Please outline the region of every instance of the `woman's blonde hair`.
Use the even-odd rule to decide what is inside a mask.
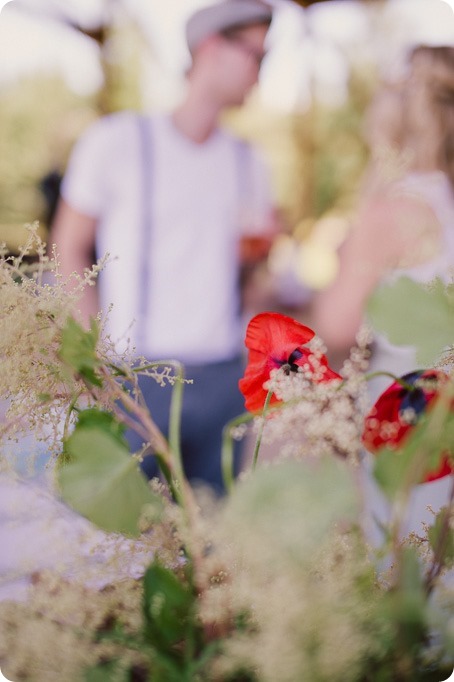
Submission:
[[[413,48],[409,56],[409,68],[407,76],[399,83],[387,84],[376,93],[365,119],[365,134],[371,147],[372,157],[382,154],[384,149],[391,150],[397,157],[405,159],[406,170],[428,171],[438,169],[446,172],[454,188],[454,47],[446,46],[429,46],[421,45]]]
[[[454,47],[442,46],[426,46],[422,45],[413,49],[410,56],[410,68],[409,75],[403,85],[402,116],[403,146],[411,151],[413,158],[413,167],[417,170],[427,170],[440,169],[447,173],[454,186]]]

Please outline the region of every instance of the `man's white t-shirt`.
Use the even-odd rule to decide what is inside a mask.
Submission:
[[[140,353],[152,358],[177,358],[184,362],[203,363],[229,359],[240,352],[242,328],[238,312],[239,304],[237,252],[240,234],[259,232],[267,224],[272,206],[272,199],[267,169],[256,151],[223,130],[216,130],[204,144],[197,144],[182,135],[165,113],[148,119],[131,112],[120,112],[100,119],[88,129],[75,146],[62,185],[62,195],[73,208],[98,220],[97,237],[97,257],[109,253],[111,261],[101,274],[99,284],[101,307],[104,312],[112,305],[107,326],[114,340],[129,338]]]

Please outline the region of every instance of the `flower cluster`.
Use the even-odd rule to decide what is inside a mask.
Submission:
[[[51,407],[66,414],[60,462],[56,470],[60,496],[76,511],[105,530],[105,538],[94,549],[93,579],[101,572],[106,588],[89,587],[81,555],[82,584],[59,564],[46,574],[34,565],[33,585],[23,606],[0,604],[0,666],[12,675],[40,682],[46,673],[67,679],[238,680],[264,682],[396,680],[422,679],[430,668],[442,679],[452,651],[448,616],[434,611],[444,569],[454,561],[451,502],[415,540],[401,541],[398,523],[403,506],[401,494],[378,554],[392,552],[395,570],[386,581],[377,573],[374,553],[363,530],[365,507],[354,463],[363,445],[378,455],[383,493],[407,492],[420,474],[417,465],[409,487],[406,474],[427,445],[429,466],[424,482],[453,472],[451,440],[434,427],[448,423],[452,435],[450,376],[438,370],[416,371],[393,382],[364,420],[369,337],[363,335],[338,374],[330,367],[323,344],[312,329],[282,314],[266,312],[252,318],[245,337],[250,359],[240,386],[249,413],[234,421],[236,430],[250,422],[259,429],[256,454],[262,441],[272,445],[272,464],[240,478],[221,502],[205,490],[191,489],[179,463],[179,428],[172,429],[168,443],[144,405],[132,371],[108,350],[112,347],[95,322],[85,331],[68,313],[71,302],[62,287],[43,288],[36,277],[25,277],[18,262],[3,261],[0,276],[6,326],[0,347],[0,394],[24,412],[52,420]],[[124,425],[135,425],[145,441],[155,445],[167,484],[145,482],[122,437]],[[174,389],[172,423],[178,425],[183,384],[180,376],[154,364],[135,367]],[[150,550],[154,558],[137,583],[123,580],[132,559],[141,561]],[[107,564],[100,550],[112,548]],[[425,565],[421,567],[419,542],[425,553]],[[436,471],[433,464],[441,451],[443,459]],[[135,537],[124,544],[124,534]]]

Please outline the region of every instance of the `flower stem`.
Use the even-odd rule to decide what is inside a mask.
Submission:
[[[169,360],[155,361],[143,366],[134,369],[135,372],[140,372],[157,367],[171,367],[175,372],[175,380],[172,386],[169,419],[169,447],[173,462],[173,468],[177,474],[180,480],[183,475],[183,468],[181,450],[181,419],[183,395],[183,388],[185,381],[183,364],[176,360],[172,359]]]
[[[258,456],[261,444],[265,422],[266,415],[273,393],[273,389],[270,389],[267,394],[265,401],[264,406],[262,413],[262,420],[256,442],[253,455],[252,470],[253,472],[255,469],[257,464]]]
[[[232,436],[232,430],[236,427],[249,422],[254,418],[254,415],[248,412],[241,415],[229,421],[224,427],[222,437],[221,462],[223,479],[226,490],[230,492],[233,486],[234,480],[234,470],[233,472],[234,459],[233,455],[234,451],[234,440]]]
[[[406,382],[400,377],[397,376],[390,372],[384,371],[374,371],[376,372],[369,373],[365,375],[366,382],[376,377],[386,376],[392,379],[397,383],[407,390],[412,391],[416,390],[415,386]]]
[[[72,414],[76,406],[79,399],[83,392],[82,390],[78,390],[75,394],[71,400],[67,410],[66,418],[65,419],[63,429],[63,440],[67,440],[69,434],[70,420]]]
[[[450,527],[453,510],[454,498],[454,476],[450,492],[449,500],[443,517],[442,524],[434,552],[432,565],[427,575],[425,583],[425,588],[428,595],[430,595],[434,588],[437,579],[441,572],[444,565],[444,557],[449,540],[450,534]]]
[[[168,482],[171,493],[183,512],[186,527],[185,534],[185,555],[192,560],[194,568],[194,583],[199,591],[205,583],[201,565],[203,561],[202,552],[196,530],[198,523],[199,511],[196,499],[183,471],[180,448],[180,427],[183,386],[183,366],[178,362],[173,360],[153,363],[153,366],[161,365],[173,367],[177,373],[177,379],[173,387],[170,412],[169,437],[169,443],[154,421],[146,405],[142,405],[126,392],[122,388],[108,372],[104,372],[104,380],[111,390],[115,400],[120,400],[128,412],[132,414],[145,429],[163,474]]]
[[[174,456],[176,466],[180,478],[183,474],[183,467],[181,451],[181,420],[183,396],[184,378],[184,367],[179,361],[173,361],[172,366],[176,372],[177,378],[172,387],[172,391],[170,407],[169,424],[169,443],[171,451]]]

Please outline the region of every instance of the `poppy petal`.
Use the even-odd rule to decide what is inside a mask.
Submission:
[[[250,321],[247,329],[245,343],[246,347],[251,350],[255,350],[283,362],[294,349],[308,342],[315,336],[315,332],[310,328],[287,316],[277,313],[269,312],[265,312],[257,315]]]
[[[279,313],[265,312],[257,315],[250,321],[247,329],[245,343],[249,350],[248,363],[244,377],[239,382],[239,387],[245,398],[245,405],[248,410],[254,412],[262,410],[268,393],[263,386],[269,380],[271,371],[279,368],[288,362],[293,369],[295,364],[303,367],[307,363],[314,373],[313,381],[327,381],[341,377],[328,367],[328,363],[325,355],[315,356],[309,349],[301,347],[314,337],[315,333],[312,329],[289,317]],[[272,404],[280,402],[274,394],[269,402]]]
[[[265,374],[256,374],[253,372],[248,372],[246,369],[245,375],[239,382],[239,388],[245,398],[245,406],[248,411],[253,412],[258,412],[263,409],[268,392],[267,390],[263,388],[264,383],[269,380],[269,373]],[[274,404],[280,401],[273,395],[270,400],[270,404]]]

